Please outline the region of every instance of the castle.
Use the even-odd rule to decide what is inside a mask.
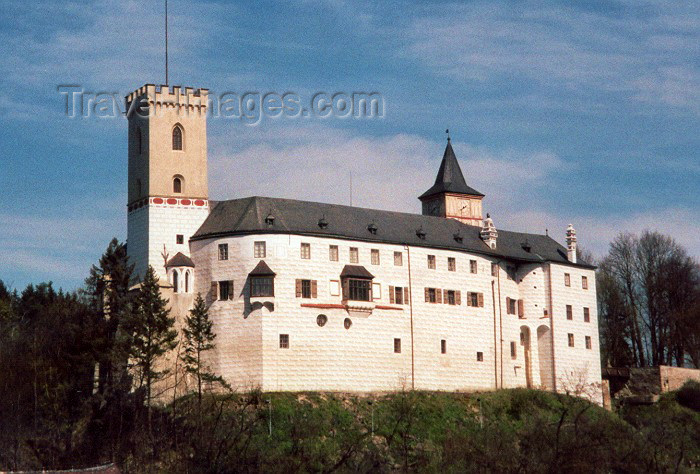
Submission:
[[[525,386],[563,392],[600,384],[601,376],[594,267],[576,259],[576,233],[571,225],[566,231],[566,248],[547,236],[499,230],[490,217],[481,215],[483,195],[467,185],[449,139],[434,185],[420,196],[422,215],[258,196],[218,202],[208,199],[207,170],[207,90],[147,85],[126,96],[127,108],[148,112],[128,114],[128,253],[138,279],[150,264],[158,274],[174,315],[181,321],[198,293],[205,297],[218,339],[210,361],[213,370],[238,389],[258,387],[265,391],[294,391],[315,390],[361,392],[392,391],[404,388],[426,390],[484,390]],[[587,394],[600,404],[600,390]]]

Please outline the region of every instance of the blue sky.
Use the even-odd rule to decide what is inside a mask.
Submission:
[[[317,92],[380,92],[387,103],[384,119],[264,119],[254,127],[237,120],[211,118],[208,125],[210,195],[214,200],[259,195],[349,203],[349,175],[353,176],[353,203],[363,206],[419,213],[418,196],[432,184],[444,149],[445,128],[451,128],[454,147],[469,185],[486,194],[484,206],[499,228],[548,233],[561,242],[569,221],[577,228],[581,244],[598,255],[604,254],[611,239],[620,231],[638,232],[649,227],[671,234],[696,257],[700,257],[700,10],[698,2],[405,2],[349,1],[247,2],[170,0],[170,83],[209,88],[213,92],[295,92],[306,98]],[[77,84],[89,91],[118,92],[121,96],[143,84],[164,82],[162,1],[5,1],[0,19],[0,64],[0,112],[2,163],[0,170],[0,279],[19,289],[29,282],[50,280],[67,289],[77,289],[112,237],[126,238],[126,120],[66,118],[58,84]]]

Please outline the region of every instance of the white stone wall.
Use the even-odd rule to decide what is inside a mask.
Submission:
[[[549,308],[548,265],[520,265],[514,280],[506,279],[506,262],[500,262],[499,276],[491,277],[491,264],[495,259],[453,251],[291,235],[268,234],[256,236],[241,236],[192,242],[191,249],[196,266],[196,290],[211,299],[211,281],[234,281],[234,298],[230,301],[214,301],[209,308],[217,334],[217,349],[212,361],[213,367],[237,388],[260,387],[264,390],[390,391],[404,387],[431,390],[483,390],[527,385],[525,345],[521,344],[521,327],[529,331],[530,386],[552,388],[551,334],[544,310]],[[587,372],[587,380],[600,381],[594,277],[592,271],[557,264],[554,268],[553,283],[564,268],[572,274],[572,286],[567,293],[554,283],[555,353],[557,358],[564,357],[557,367],[557,378],[568,371]],[[359,248],[359,263],[375,276],[374,282],[381,284],[381,296],[374,304],[401,308],[397,310],[375,308],[370,315],[350,314],[343,308],[309,308],[301,304],[341,304],[341,296],[330,295],[329,280],[338,280],[344,265],[350,264],[349,247]],[[266,241],[266,262],[275,272],[275,297],[268,300],[270,307],[251,304],[247,287],[247,275],[260,260],[253,258],[254,241]],[[580,308],[580,327],[570,328],[559,322],[562,305],[571,300],[576,308],[591,305],[591,322],[583,324]],[[426,303],[424,293],[426,287],[461,291],[461,305]],[[412,293],[413,341],[411,337],[411,305],[390,304],[388,286],[409,286],[409,262]],[[318,295],[315,299],[296,298],[295,279],[318,280]],[[524,318],[506,312],[506,298],[524,300]],[[483,293],[484,307],[467,306],[468,291]],[[218,261],[218,246],[221,242],[229,244],[229,260]],[[567,353],[566,333],[576,330],[577,347]],[[311,260],[300,259],[301,242],[311,244]],[[339,246],[339,262],[329,262],[329,245]],[[284,350],[279,347],[279,334],[289,334],[290,347]],[[380,249],[380,265],[371,265],[371,249]],[[580,290],[581,274],[589,274],[589,290]],[[394,250],[403,252],[403,266],[394,266]],[[585,350],[583,334],[593,336],[593,350]],[[328,316],[328,323],[320,328],[315,320],[320,313]],[[456,257],[456,272],[448,271],[447,257]],[[428,269],[427,255],[436,255],[436,269]],[[394,338],[401,338],[401,354],[394,353]],[[471,274],[469,262],[477,260],[478,274]],[[511,358],[510,341],[516,342],[516,359]],[[349,317],[352,321],[351,329],[345,329],[342,322]],[[441,339],[447,342],[447,354],[441,354]],[[538,327],[547,332],[538,339]],[[477,361],[477,352],[483,352],[483,361]]]
[[[156,204],[152,203],[130,212],[128,218],[128,227],[127,248],[131,264],[135,264],[134,277],[138,279],[142,278],[149,264],[154,268],[161,279],[168,281],[163,254],[164,250],[171,258],[180,251],[185,255],[190,256],[189,245],[189,239],[200,227],[210,212],[208,206]],[[183,235],[183,244],[176,244],[176,237],[179,234]]]
[[[592,270],[556,264],[551,264],[553,323],[556,389],[561,392],[574,392],[583,391],[597,402],[602,404],[602,393],[600,389],[601,373],[595,274]],[[566,304],[572,305],[573,319],[567,321]],[[584,322],[583,307],[588,307],[590,312],[590,322]],[[574,334],[574,347],[568,347],[568,333]],[[585,336],[591,336],[592,349],[585,348]],[[582,289],[582,276],[588,276],[588,289]],[[565,286],[565,272],[570,274],[571,286]]]

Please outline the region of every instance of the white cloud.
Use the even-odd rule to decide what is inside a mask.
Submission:
[[[410,39],[403,54],[424,63],[437,73],[468,81],[488,81],[508,78],[524,83],[533,81],[554,91],[587,92],[611,91],[625,94],[632,99],[700,111],[700,100],[697,91],[700,78],[697,55],[700,50],[700,10],[691,7],[686,12],[679,8],[670,13],[668,8],[649,8],[642,12],[632,5],[622,12],[605,14],[588,12],[568,6],[533,9],[515,8],[511,5],[476,4],[451,6],[449,10],[415,19],[407,30]]]
[[[256,132],[265,144],[252,144],[233,150],[223,147],[212,150],[210,161],[210,175],[211,197],[215,199],[261,195],[346,204],[350,204],[350,176],[352,172],[353,204],[359,206],[419,213],[420,203],[416,198],[432,185],[438,170],[445,144],[432,142],[414,135],[401,134],[374,138],[354,136],[346,132],[320,127],[307,127],[293,130],[287,129]],[[556,155],[546,152],[527,154],[511,151],[500,153],[481,147],[455,142],[454,147],[469,185],[491,196],[491,202],[500,200],[505,204],[521,198],[531,184],[562,168],[563,164]],[[264,139],[266,133],[275,138]]]

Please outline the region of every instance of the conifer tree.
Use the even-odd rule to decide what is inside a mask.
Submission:
[[[149,432],[151,428],[151,411],[154,383],[164,378],[169,373],[168,369],[158,367],[158,360],[169,351],[175,348],[177,344],[177,331],[173,328],[175,320],[169,316],[170,311],[167,307],[168,301],[161,297],[157,276],[150,265],[135,299],[135,306],[124,326],[124,332],[128,337],[127,351],[131,365],[135,370],[140,387],[145,388],[145,393],[148,416]]]
[[[204,353],[215,348],[214,340],[216,335],[212,330],[213,323],[209,318],[208,312],[204,300],[198,292],[194,305],[186,319],[183,330],[184,338],[184,350],[181,358],[184,364],[186,372],[192,375],[195,379],[197,384],[198,412],[201,417],[202,393],[202,384],[215,382],[224,383],[222,378],[214,374],[203,359]]]
[[[98,343],[100,349],[98,361],[100,365],[99,382],[99,392],[103,393],[118,389],[128,389],[129,381],[125,370],[126,364],[124,351],[117,343],[117,334],[121,321],[132,308],[132,302],[133,296],[129,290],[133,268],[129,263],[125,245],[114,238],[110,243],[99,261],[99,265],[93,265],[90,271],[90,275],[86,280],[86,293],[91,308],[101,321],[101,337]]]

